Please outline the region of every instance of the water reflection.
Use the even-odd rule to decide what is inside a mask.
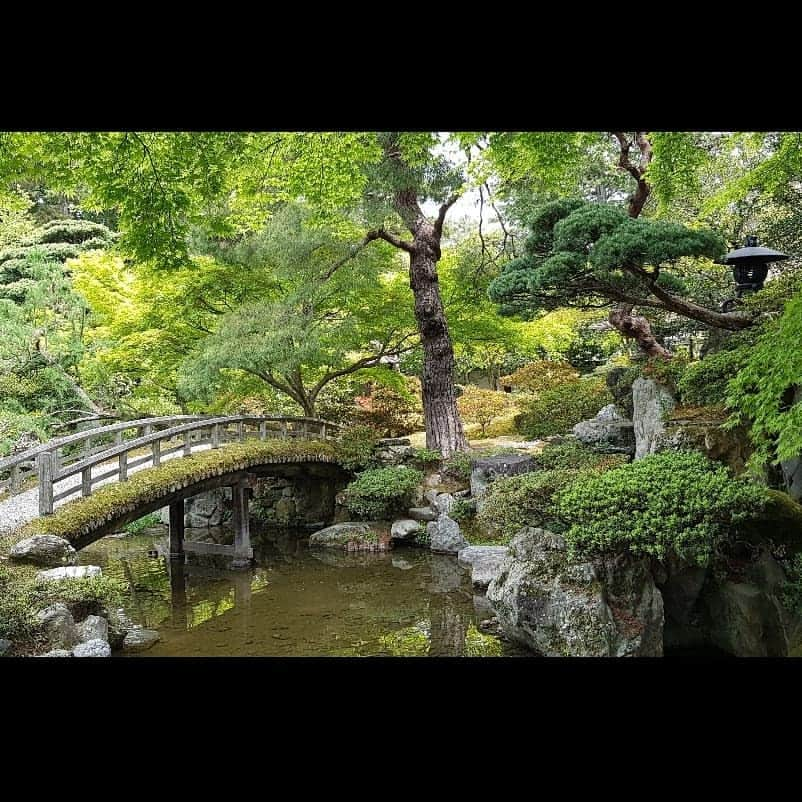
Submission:
[[[490,616],[483,596],[474,597],[468,573],[454,559],[413,549],[373,554],[308,549],[303,538],[265,534],[254,542],[256,565],[251,571],[233,572],[225,569],[226,559],[190,554],[186,565],[166,558],[163,539],[149,535],[101,540],[81,552],[81,562],[102,565],[106,574],[127,579],[131,589],[125,606],[134,622],[159,630],[163,639],[145,654],[152,656],[372,656],[492,656],[521,654],[520,650],[478,630],[477,623]]]

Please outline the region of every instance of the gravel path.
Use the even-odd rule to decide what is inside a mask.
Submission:
[[[36,487],[0,501],[0,535],[10,532],[25,523],[39,517],[39,491]],[[54,495],[68,488],[81,486],[81,475],[77,474],[57,482],[54,486]],[[117,459],[92,467],[93,476],[101,474],[117,463]],[[54,507],[58,507],[80,497],[80,493],[55,502]],[[93,489],[100,486],[116,482],[117,477],[109,477],[93,485]],[[129,469],[129,474],[152,467],[152,463],[146,463]],[[183,456],[182,451],[162,457],[162,463],[174,458],[179,458]],[[210,448],[210,444],[206,443],[193,448],[193,453]]]

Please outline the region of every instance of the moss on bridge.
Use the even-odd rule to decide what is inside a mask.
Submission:
[[[87,498],[81,498],[57,508],[52,515],[36,519],[19,528],[9,540],[11,543],[36,534],[51,534],[74,540],[147,504],[169,496],[182,488],[198,482],[260,465],[313,462],[338,463],[335,443],[324,441],[267,440],[228,444],[219,449],[201,452],[191,456],[173,459],[159,466],[133,473],[126,482],[103,486]]]

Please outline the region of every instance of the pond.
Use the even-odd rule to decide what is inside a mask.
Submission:
[[[159,631],[162,639],[143,655],[149,656],[529,656],[528,652],[480,630],[480,623],[493,615],[484,597],[473,593],[469,571],[459,566],[455,558],[408,547],[381,554],[351,554],[325,549],[310,549],[301,533],[260,532],[254,535],[255,566],[248,572],[225,571],[225,558],[189,554],[187,565],[172,565],[166,557],[166,538],[162,530],[149,530],[148,534],[107,537],[80,552],[80,563],[101,565],[105,574],[127,580],[131,587],[124,607],[133,622]],[[223,531],[204,535],[224,542],[229,534]],[[187,540],[200,539],[197,533],[187,529]]]

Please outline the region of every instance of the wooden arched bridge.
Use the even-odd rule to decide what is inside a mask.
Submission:
[[[332,440],[340,433],[337,424],[314,418],[279,416],[197,416],[182,415],[131,420],[98,427],[48,441],[19,454],[0,460],[0,520],[4,499],[38,488],[38,516],[51,516],[58,503],[74,497],[90,497],[96,485],[128,481],[129,473],[160,466],[163,461],[191,455],[198,451],[223,448],[229,443],[242,443],[248,440]],[[233,547],[219,547],[220,551],[232,550],[235,568],[247,564],[251,557],[246,488],[253,482],[253,475],[243,464],[216,473],[207,471],[202,476],[180,482],[163,495],[144,499],[114,516],[72,536],[73,545],[80,549],[110,529],[165,506],[170,506],[170,552],[173,557],[183,557],[184,499],[216,487],[231,486],[235,542]],[[335,461],[324,454],[310,454],[299,461]],[[291,458],[272,458],[267,454],[263,462],[288,462]],[[34,510],[28,520],[37,516]]]

